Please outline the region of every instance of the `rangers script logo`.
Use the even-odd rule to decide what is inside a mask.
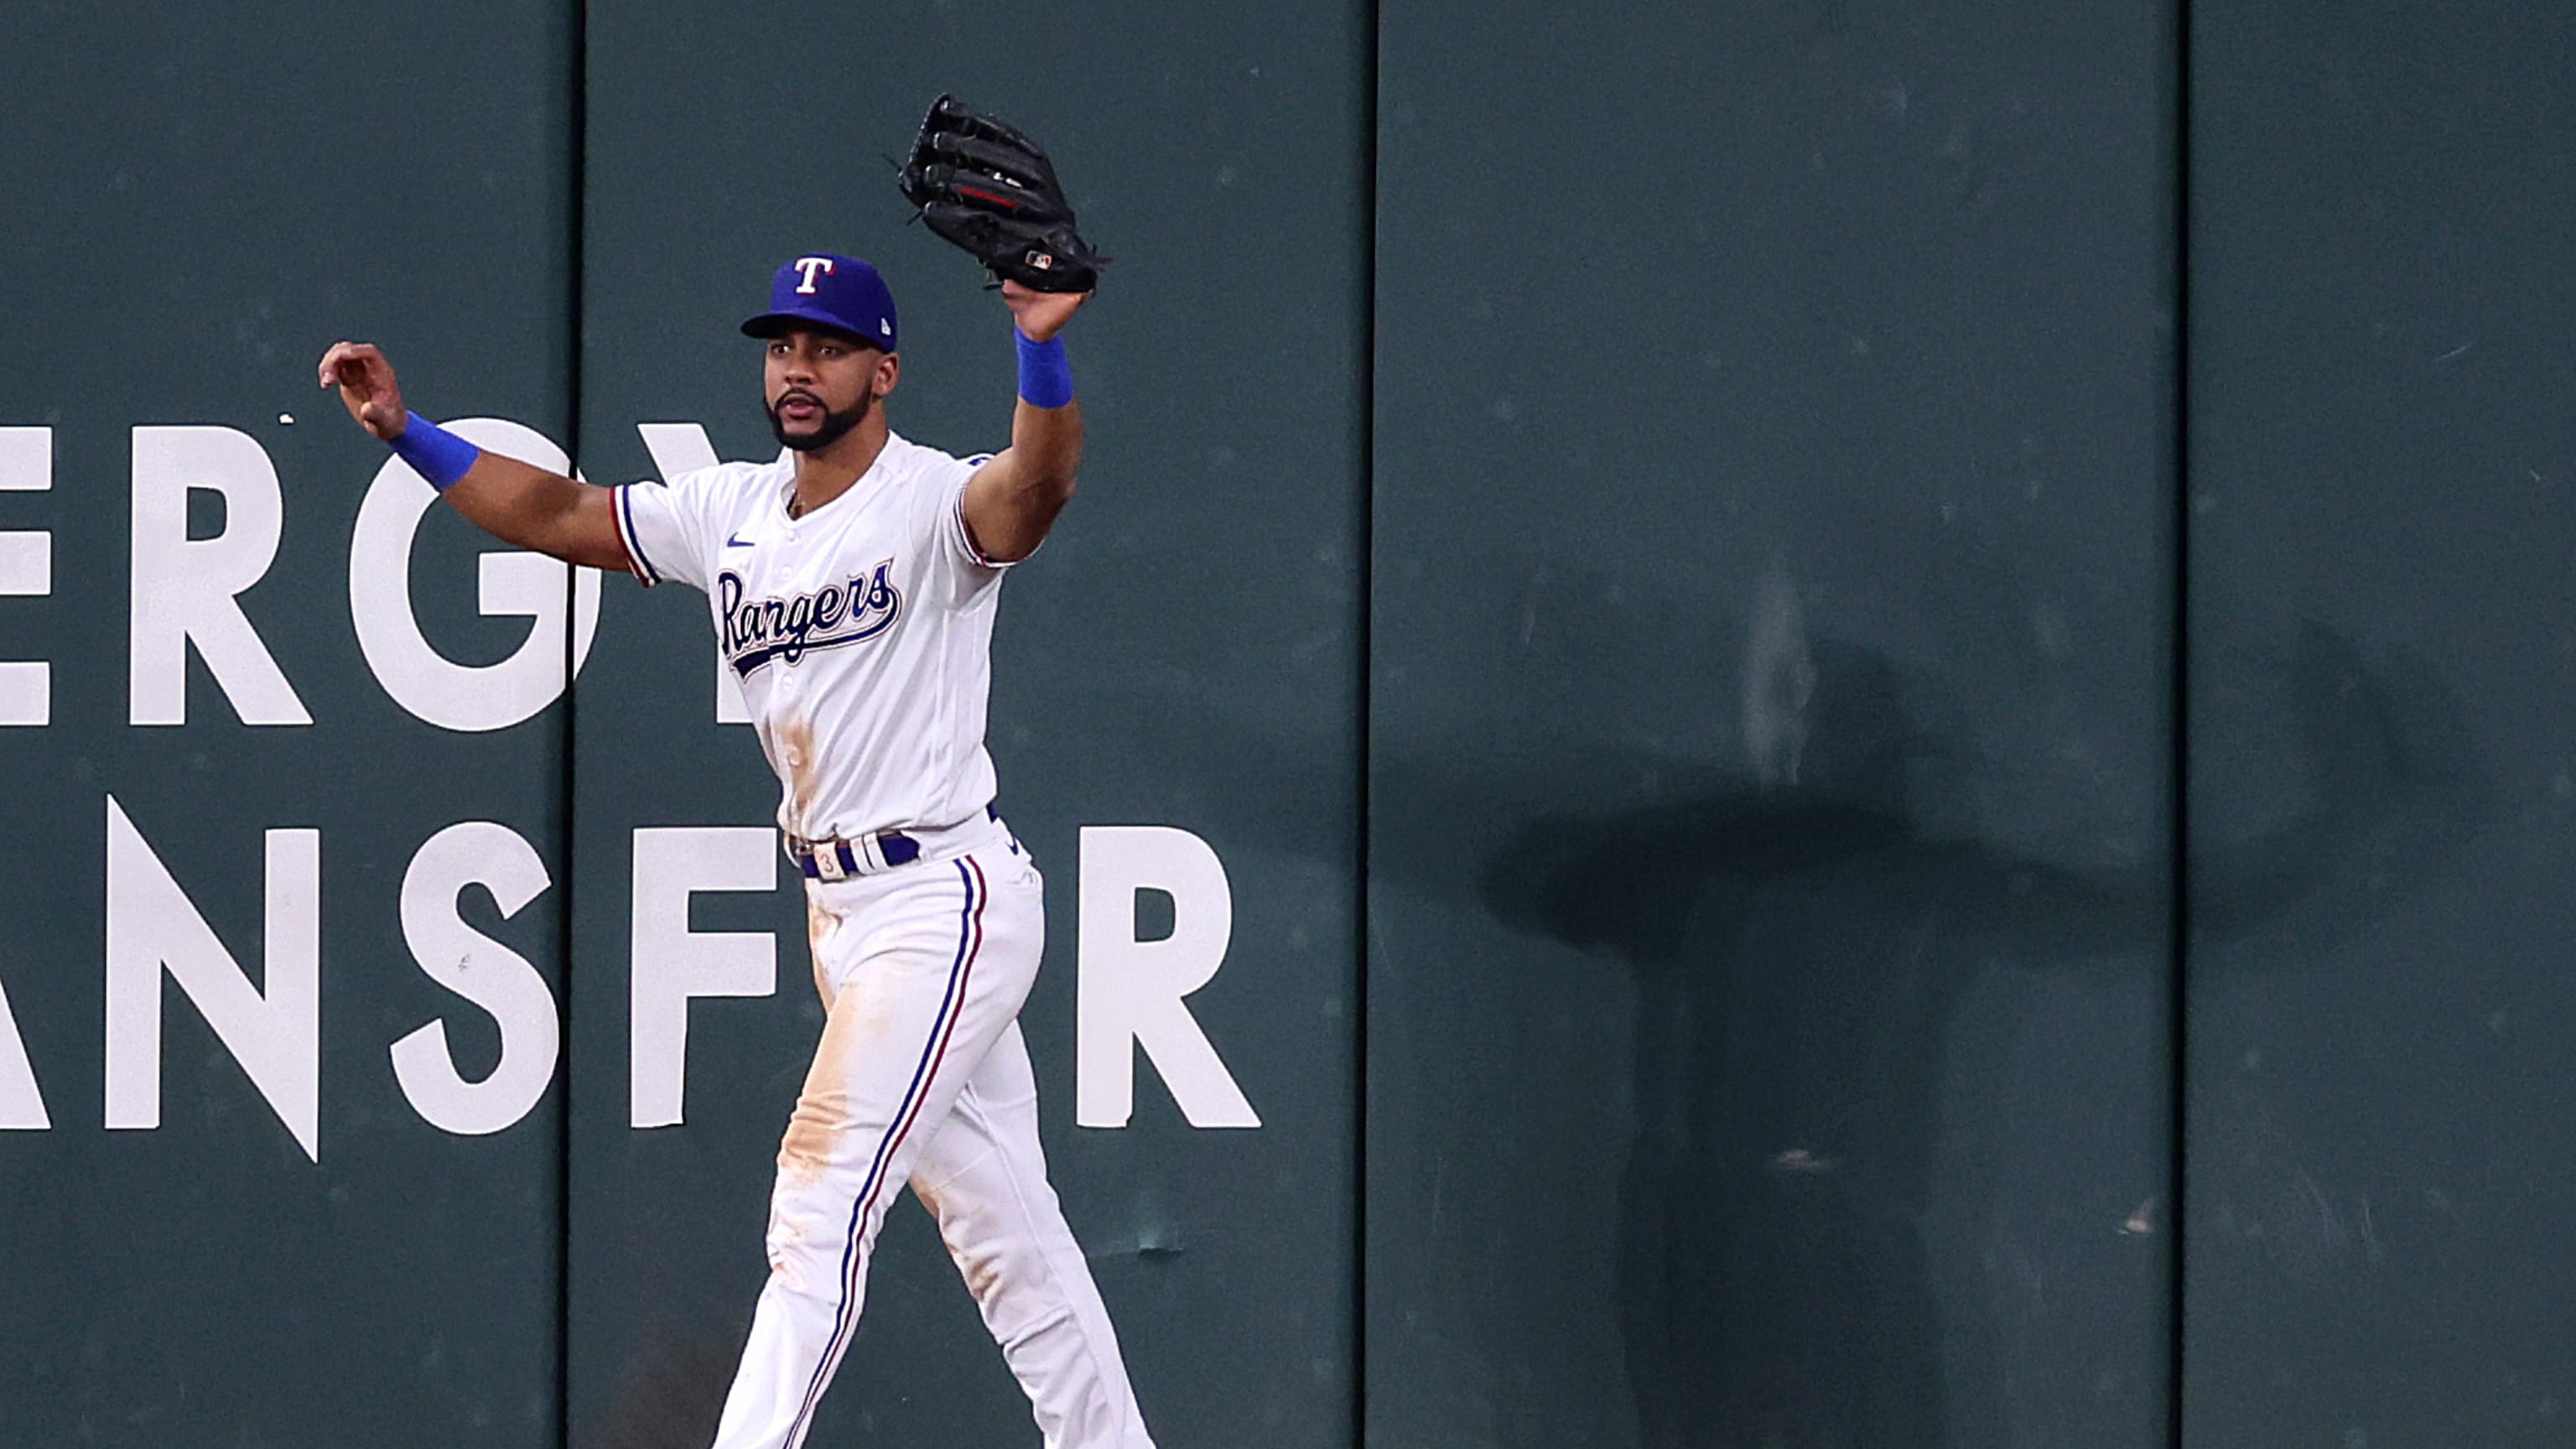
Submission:
[[[841,585],[829,585],[817,592],[745,602],[743,578],[729,569],[719,573],[717,595],[722,617],[722,650],[738,676],[745,678],[773,659],[783,659],[792,666],[810,651],[861,642],[882,635],[901,613],[902,597],[889,578],[894,560],[888,559]]]

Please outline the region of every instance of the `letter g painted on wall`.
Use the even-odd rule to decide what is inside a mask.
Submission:
[[[350,553],[350,600],[357,637],[372,670],[388,694],[412,714],[430,724],[466,733],[505,729],[532,717],[561,695],[566,686],[565,613],[570,600],[573,669],[576,673],[594,641],[600,603],[600,573],[590,568],[573,569],[568,590],[565,563],[514,549],[481,554],[478,603],[484,616],[525,616],[533,622],[524,641],[508,659],[488,666],[460,665],[438,653],[423,634],[412,606],[410,562],[414,537],[437,496],[431,486],[401,460],[390,457],[377,474],[361,507]],[[556,472],[566,472],[569,460],[552,442],[525,426],[502,419],[468,418],[444,426],[479,446]]]

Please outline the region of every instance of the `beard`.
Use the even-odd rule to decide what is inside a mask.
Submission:
[[[837,412],[827,411],[812,433],[793,437],[786,430],[778,409],[791,397],[820,402],[811,393],[791,393],[782,396],[778,403],[770,405],[766,410],[775,439],[782,448],[803,454],[827,449],[865,421],[877,400],[872,392],[851,408]]]

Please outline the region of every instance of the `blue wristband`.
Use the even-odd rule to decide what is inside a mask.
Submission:
[[[1044,409],[1060,408],[1074,399],[1074,388],[1064,347],[1060,337],[1042,343],[1033,341],[1014,328],[1018,359],[1018,389],[1020,398],[1033,406]]]
[[[481,456],[480,448],[426,420],[415,412],[406,412],[406,430],[389,443],[391,450],[438,490],[443,491],[463,477]]]

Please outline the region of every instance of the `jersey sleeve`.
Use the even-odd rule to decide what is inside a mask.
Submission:
[[[980,468],[992,460],[993,454],[978,454],[953,461],[938,493],[939,509],[935,524],[944,558],[965,573],[970,583],[993,578],[1014,565],[1014,561],[999,561],[986,556],[976,544],[963,512],[966,485]]]
[[[708,565],[717,550],[709,534],[709,475],[704,471],[682,475],[670,485],[646,480],[614,488],[613,510],[618,531],[637,579],[648,587],[670,578],[703,590],[709,589],[712,573]]]

